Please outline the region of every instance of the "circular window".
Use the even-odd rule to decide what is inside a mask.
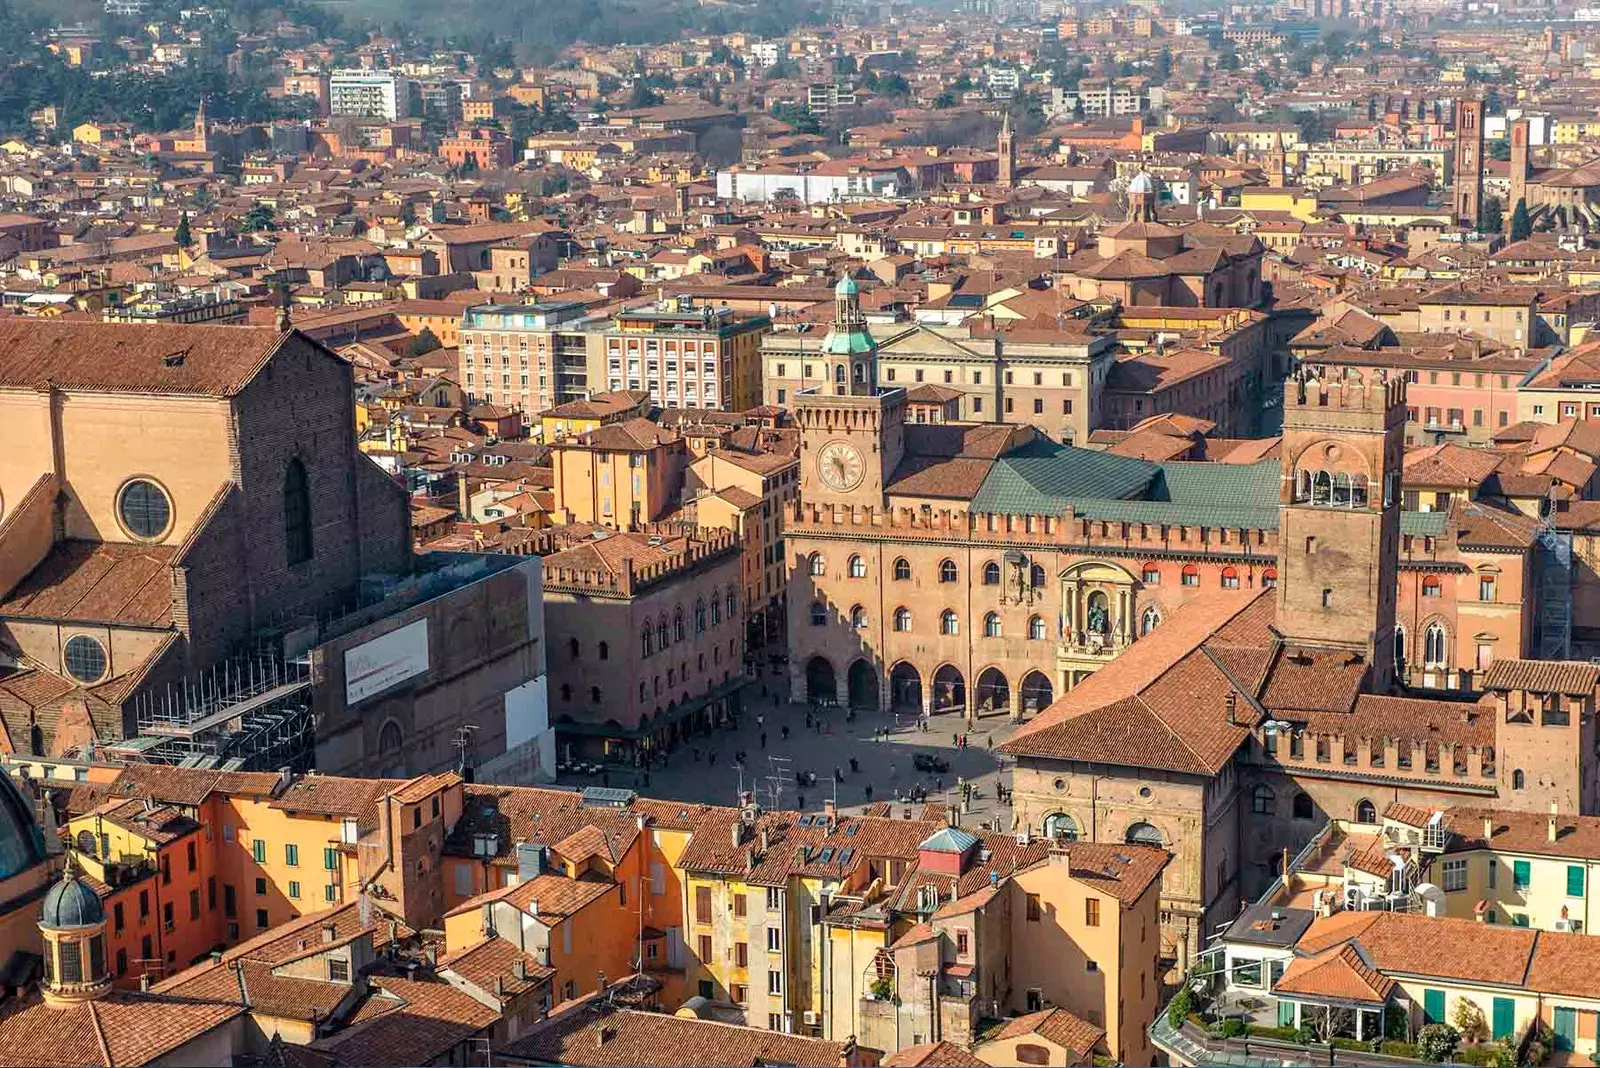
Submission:
[[[84,635],[78,635],[68,639],[65,648],[65,668],[72,677],[85,684],[97,683],[105,676],[108,664],[105,649],[97,639]]]
[[[171,519],[171,505],[165,491],[153,481],[142,479],[134,479],[125,484],[118,497],[118,516],[127,532],[139,539],[156,539],[168,530]]]
[[[1053,783],[1054,789],[1058,791],[1064,791],[1066,787],[1066,783],[1064,779],[1060,778],[1056,778]]]
[[[1150,787],[1146,786],[1140,788],[1138,792],[1141,798],[1148,798],[1152,796],[1152,791]]]

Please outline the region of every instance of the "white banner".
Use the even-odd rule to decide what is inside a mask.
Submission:
[[[429,664],[427,619],[423,618],[345,652],[345,665],[347,704],[353,704],[427,671]]]

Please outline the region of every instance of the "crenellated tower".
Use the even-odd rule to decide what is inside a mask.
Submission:
[[[1394,677],[1394,638],[1400,515],[1400,490],[1406,413],[1404,380],[1373,371],[1364,378],[1350,371],[1329,380],[1305,371],[1285,383],[1279,535],[1280,545],[1277,627],[1290,646],[1350,651],[1373,665],[1367,686],[1376,691],[1388,690]]]

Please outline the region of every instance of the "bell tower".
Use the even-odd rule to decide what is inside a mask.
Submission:
[[[1367,685],[1376,691],[1388,690],[1393,680],[1401,479],[1406,413],[1404,380],[1372,372],[1364,379],[1353,373],[1323,381],[1304,371],[1285,384],[1280,506],[1277,628],[1289,644],[1302,648],[1345,650],[1362,657],[1372,666]]]
[[[901,389],[879,390],[877,383],[876,345],[861,309],[859,286],[847,276],[835,286],[835,319],[820,348],[826,377],[823,385],[796,393],[792,399],[793,416],[802,433],[801,500],[810,503],[842,503],[882,507],[883,489],[904,453],[905,392]]]

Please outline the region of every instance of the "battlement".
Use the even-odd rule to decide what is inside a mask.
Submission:
[[[624,555],[616,569],[567,567],[559,563],[559,551],[546,560],[543,580],[545,589],[579,593],[591,596],[631,597],[649,587],[690,573],[707,563],[738,555],[742,547],[735,532],[717,528],[699,528],[689,532],[680,524],[653,524],[637,535],[610,535],[610,537],[679,538],[687,539],[666,557],[647,564],[636,564],[632,557]],[[651,533],[652,528],[662,529],[664,533]],[[564,549],[583,544],[578,540]]]
[[[1496,774],[1494,746],[1444,740],[1426,743],[1389,736],[1369,736],[1350,733],[1300,731],[1277,736],[1275,750],[1264,759],[1282,765],[1285,770],[1304,769],[1310,773],[1321,767],[1330,773],[1399,778],[1422,782],[1454,782],[1469,788],[1492,789]]]
[[[1285,416],[1289,418],[1295,409],[1335,409],[1347,411],[1362,411],[1384,414],[1406,406],[1406,382],[1404,376],[1390,377],[1385,368],[1368,369],[1365,373],[1355,367],[1333,372],[1325,368],[1304,366],[1299,373],[1288,378],[1284,383]]]
[[[900,540],[987,542],[1048,547],[1088,544],[1129,552],[1186,552],[1198,554],[1270,556],[1277,550],[1275,529],[1219,527],[1093,518],[1068,512],[1060,515],[1017,515],[950,509],[937,510],[901,507],[887,509],[870,506],[797,502],[787,510],[785,536],[885,537]]]

